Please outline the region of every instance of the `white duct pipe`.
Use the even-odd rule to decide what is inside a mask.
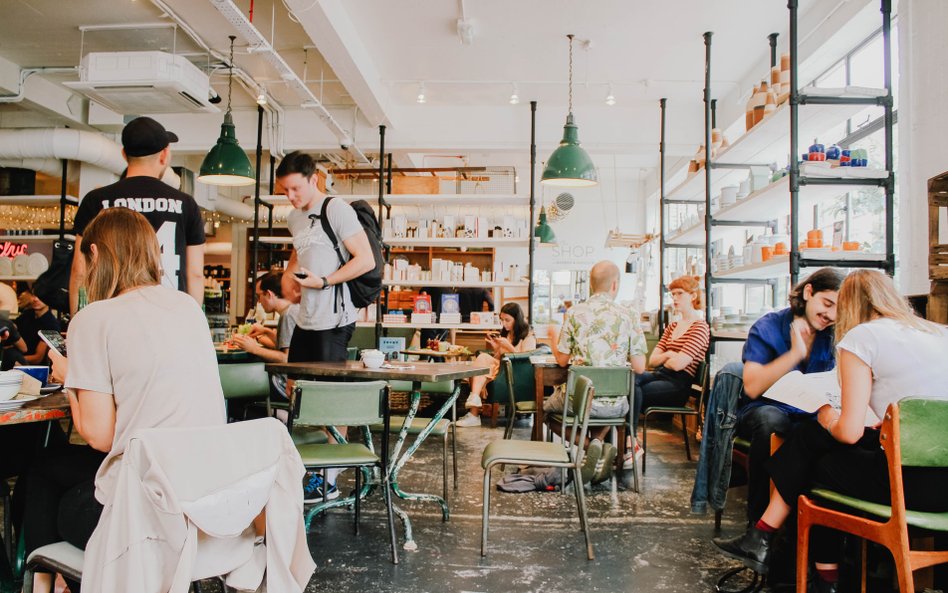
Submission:
[[[235,200],[224,198],[218,198],[211,202],[215,211],[225,215],[246,220],[252,220],[254,213],[252,206]],[[261,214],[266,214],[264,209]]]
[[[120,146],[103,135],[93,132],[61,128],[50,129],[28,129],[0,130],[0,161],[28,163],[44,167],[42,171],[51,173],[49,160],[76,160],[88,163],[118,175],[127,167]],[[162,177],[162,181],[175,188],[180,187],[180,179],[170,167]],[[61,163],[55,167],[55,174],[61,174]],[[24,163],[24,168],[32,168]]]

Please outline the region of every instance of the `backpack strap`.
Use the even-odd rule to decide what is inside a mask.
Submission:
[[[328,195],[323,201],[319,217],[323,230],[330,240],[337,255],[340,268],[347,263],[342,254],[337,237],[333,230],[328,218],[328,206],[333,197]],[[334,313],[338,312],[338,308],[342,297],[341,282],[333,287],[334,297]]]

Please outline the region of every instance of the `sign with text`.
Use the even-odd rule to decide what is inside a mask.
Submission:
[[[0,242],[0,257],[10,258],[14,258],[20,255],[26,254],[28,249],[28,245],[23,243],[14,243],[9,241]]]

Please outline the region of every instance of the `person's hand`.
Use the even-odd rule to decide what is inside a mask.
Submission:
[[[493,343],[494,348],[506,352],[513,352],[514,348],[512,344],[508,338],[497,335],[494,340]]]
[[[322,279],[314,275],[308,270],[302,267],[299,267],[296,273],[294,273],[293,277],[300,286],[313,289],[322,289],[324,285]],[[302,279],[298,274],[304,275]]]
[[[826,404],[818,410],[817,419],[821,426],[828,431],[830,431],[832,427],[840,417],[839,412],[828,404]]]
[[[245,335],[251,338],[255,338],[261,335],[265,335],[267,332],[267,328],[260,323],[254,323],[251,327],[249,332]]]
[[[255,338],[248,335],[235,334],[230,341],[239,348],[247,352],[251,352],[259,346],[259,345]]]
[[[801,361],[808,358],[815,334],[811,326],[802,318],[798,318],[793,321],[790,328],[791,350],[797,358]]]
[[[65,381],[68,370],[68,359],[61,354],[56,350],[51,347],[48,351],[48,355],[52,363],[50,377],[54,383],[65,384]]]

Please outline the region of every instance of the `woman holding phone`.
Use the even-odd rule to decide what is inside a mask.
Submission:
[[[83,549],[97,524],[104,505],[111,500],[124,450],[132,435],[140,429],[158,427],[193,427],[219,425],[225,422],[224,402],[213,345],[202,310],[188,294],[162,286],[161,254],[155,231],[143,215],[125,208],[104,209],[86,228],[78,257],[84,257],[87,271],[84,281],[90,303],[73,317],[68,334],[68,360],[52,348],[53,377],[67,387],[73,424],[88,445],[69,445],[47,450],[16,488],[24,488],[23,528],[27,555],[40,546],[64,540]],[[36,574],[33,586],[48,590],[50,575]]]
[[[536,339],[530,328],[519,305],[511,302],[504,305],[499,315],[502,328],[499,334],[495,333],[487,334],[486,343],[491,353],[480,353],[473,362],[480,365],[490,367],[490,372],[486,375],[471,378],[471,392],[465,403],[469,413],[456,421],[456,426],[461,427],[480,426],[480,410],[483,402],[482,395],[488,382],[493,381],[499,372],[500,360],[505,354],[517,352],[527,352],[535,349],[537,344]]]

